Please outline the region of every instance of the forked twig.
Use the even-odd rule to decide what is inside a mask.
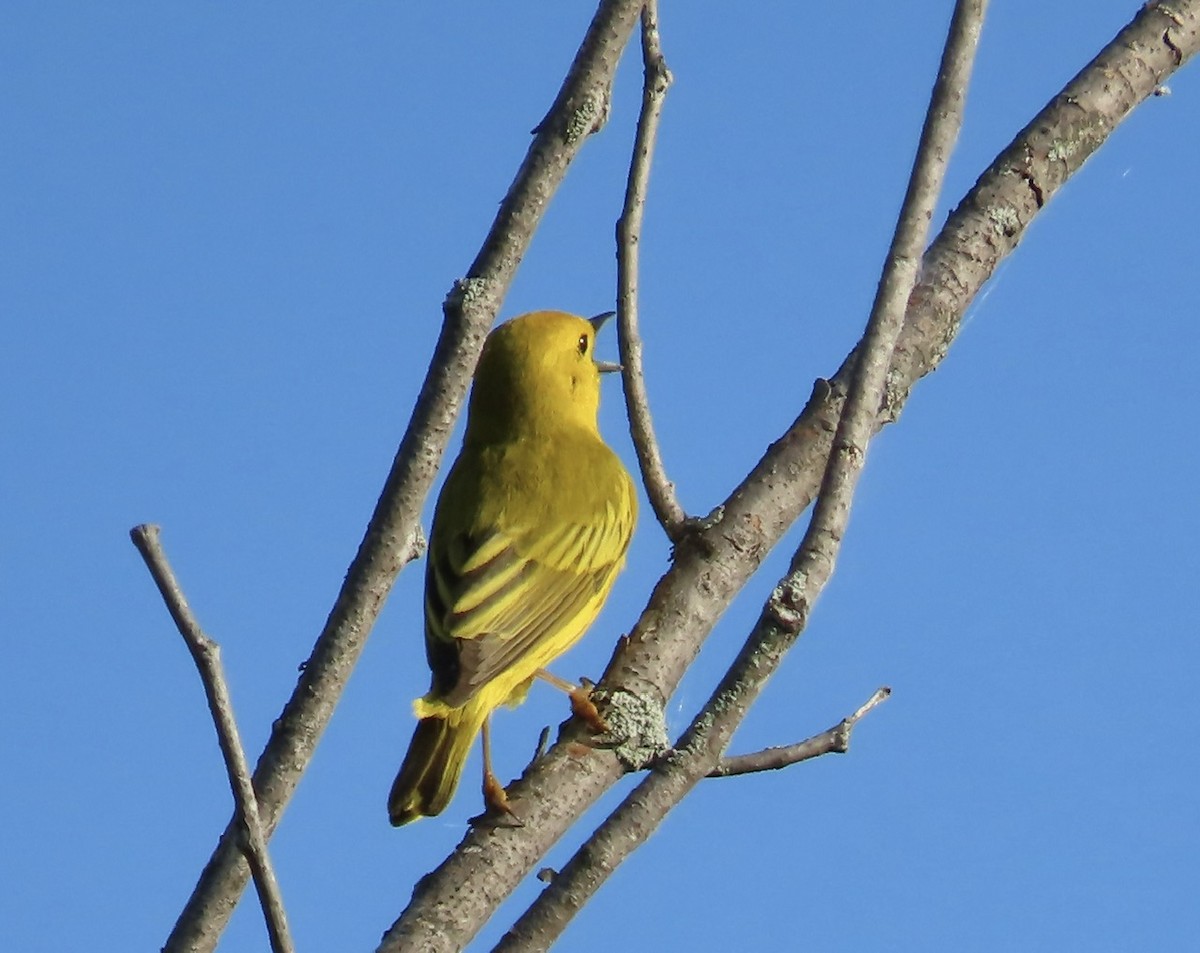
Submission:
[[[851,734],[858,721],[890,696],[891,688],[884,686],[879,689],[861,706],[852,714],[827,730],[795,744],[767,748],[753,753],[723,757],[707,776],[713,778],[730,777],[769,770],[775,770],[831,753],[845,753],[849,748]]]
[[[131,539],[143,558],[175,623],[193,658],[202,681],[243,830],[243,851],[250,866],[265,918],[272,951],[276,953],[293,953],[294,949],[280,890],[270,860],[251,773],[234,716],[231,698],[221,662],[219,645],[205,634],[191,610],[161,544],[159,526],[143,523],[130,531]]]

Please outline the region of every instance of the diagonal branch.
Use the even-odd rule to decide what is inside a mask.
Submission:
[[[241,847],[249,863],[264,914],[273,953],[293,953],[294,949],[278,884],[270,860],[264,831],[248,763],[234,716],[232,702],[221,664],[219,645],[205,634],[192,612],[161,545],[159,526],[143,524],[131,530],[132,541],[142,556],[199,671],[236,803],[236,817],[240,820],[244,841]]]
[[[428,953],[446,953],[463,949],[505,899],[579,816],[627,770],[616,753],[559,742],[506,789],[525,825],[501,831],[481,827],[468,830],[462,841],[438,868],[421,879],[406,909],[385,935],[378,951],[388,953],[419,949]],[[809,405],[723,505],[723,521],[678,548],[673,566],[658,584],[638,628],[624,644],[627,652],[641,633],[647,650],[661,663],[672,662],[690,638],[706,635],[721,608],[733,598],[808,502],[790,486],[772,478],[778,472],[798,472],[817,464],[825,428],[832,429],[829,388],[821,388]],[[605,715],[611,724],[610,707],[628,700],[635,711],[640,690],[656,699],[655,679],[662,674],[648,662],[641,682],[626,681],[616,698],[610,693]],[[645,762],[658,755],[663,745],[650,742],[645,747]],[[644,706],[661,713],[663,700]]]
[[[922,251],[950,155],[960,129],[964,101],[987,0],[958,0],[909,184],[809,527],[785,578],[776,586],[753,632],[710,699],[686,731],[677,750],[658,764],[585,842],[494,949],[508,953],[547,950],[615,869],[654,832],[670,810],[703,778],[713,770],[737,727],[805,626],[813,605],[831,576],[847,529],[853,496],[875,426],[893,350],[904,323],[905,306],[915,284]]]
[[[639,250],[649,176],[666,93],[673,79],[662,52],[658,25],[656,0],[649,0],[642,12],[642,52],[644,68],[643,93],[622,213],[617,225],[618,332],[623,384],[632,438],[650,505],[671,541],[678,542],[687,516],[677,499],[674,486],[667,477],[659,445],[654,432],[643,371],[641,338],[638,329]]]
[[[484,338],[545,209],[587,137],[604,123],[615,66],[640,14],[641,0],[604,0],[596,14],[551,109],[541,123],[467,277],[456,283],[443,306],[444,322],[431,365],[371,521],[322,632],[256,766],[254,778],[266,833],[273,832],[309,761],[399,571],[423,550],[420,516],[461,405]],[[164,947],[167,953],[213,951],[250,876],[237,845],[236,818],[226,828]]]
[[[890,696],[892,690],[886,686],[879,689],[861,706],[852,714],[827,730],[795,744],[767,748],[760,751],[741,755],[722,757],[706,777],[712,778],[736,777],[740,775],[780,769],[830,753],[846,753],[849,749],[851,735],[858,721]]]
[[[920,281],[909,301],[904,330],[896,346],[878,427],[897,419],[913,385],[942,362],[973,299],[1045,204],[1124,119],[1200,49],[1200,0],[1176,0],[1167,11],[1148,5],[1025,128],[983,174],[949,218],[923,258]],[[722,612],[816,493],[855,360],[856,348],[828,382],[820,382],[804,411],[720,507],[707,527],[677,547],[672,567],[658,582],[637,625],[618,646],[601,685],[611,699],[634,699],[644,708],[663,708]],[[380,950],[461,950],[521,880],[537,869],[546,850],[629,768],[614,752],[596,750],[581,758],[572,745],[559,742],[507,792],[514,800],[521,798],[526,827],[498,835],[470,831],[450,856],[420,883],[404,913],[385,937]]]

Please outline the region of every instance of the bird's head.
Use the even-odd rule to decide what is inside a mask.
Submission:
[[[588,319],[558,311],[538,311],[519,316],[494,329],[485,342],[476,372],[470,403],[469,435],[487,439],[506,438],[510,432],[550,432],[562,426],[583,426],[595,431],[600,397],[600,374],[621,369],[619,365],[595,360],[596,332],[611,313]]]

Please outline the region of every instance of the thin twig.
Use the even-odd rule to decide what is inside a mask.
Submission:
[[[526,953],[547,950],[605,880],[658,826],[666,815],[716,764],[738,725],[807,623],[810,611],[832,573],[848,522],[853,493],[876,425],[894,345],[901,331],[946,165],[961,124],[963,102],[987,0],[959,0],[955,9],[902,209],[859,353],[858,361],[809,526],[787,575],[774,590],[753,632],[710,700],[689,726],[674,756],[660,761],[582,846],[494,949],[499,953]]]
[[[767,748],[753,753],[723,757],[707,776],[711,778],[734,777],[739,775],[783,768],[830,753],[844,753],[848,751],[851,735],[857,722],[870,711],[889,697],[892,690],[885,686],[877,690],[870,699],[852,714],[827,730],[795,744]]]
[[[242,744],[221,662],[219,645],[205,634],[191,610],[161,544],[159,526],[144,524],[133,528],[130,535],[152,576],[168,609],[196,664],[212,716],[244,835],[243,849],[251,870],[266,922],[272,951],[276,953],[293,953],[294,949],[279,886],[271,863],[248,762]]]
[[[544,755],[548,747],[550,734],[550,726],[542,726],[536,743],[534,752],[528,763],[527,767],[531,767],[540,758]]]
[[[642,343],[638,327],[639,250],[649,176],[665,97],[673,78],[663,56],[658,26],[656,0],[648,0],[641,14],[641,38],[644,72],[642,103],[632,153],[622,214],[617,223],[618,334],[620,356],[623,367],[622,378],[633,442],[650,504],[670,540],[679,541],[687,517],[678,500],[673,483],[667,477],[659,445],[654,432],[645,383],[642,358]]]

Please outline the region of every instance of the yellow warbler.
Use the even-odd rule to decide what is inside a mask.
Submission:
[[[484,344],[471,392],[464,443],[439,496],[433,521],[425,582],[425,644],[433,681],[429,692],[413,704],[419,722],[388,799],[389,816],[393,826],[442,812],[452,797],[474,738],[484,729],[484,796],[491,808],[508,809],[503,790],[490,771],[487,718],[498,705],[520,703],[536,676],[572,688],[544,671],[544,667],[576,642],[593,622],[622,566],[636,519],[636,492],[627,471],[597,431],[600,372],[619,368],[593,359],[595,333],[607,314],[591,321],[559,311],[524,314],[493,330]],[[571,696],[578,715],[588,706],[578,691]]]

